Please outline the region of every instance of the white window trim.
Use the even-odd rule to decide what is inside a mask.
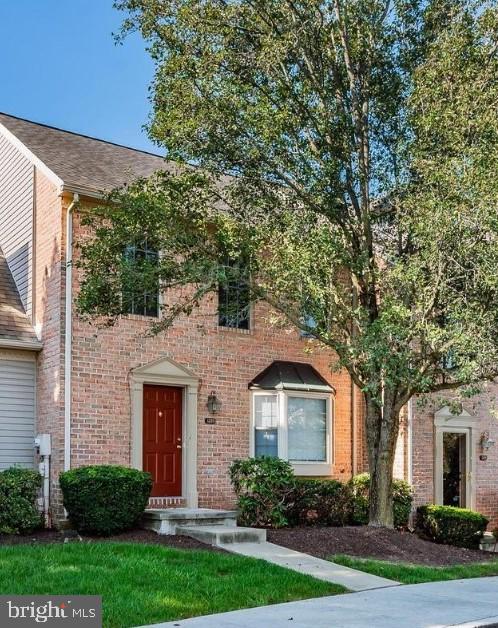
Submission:
[[[319,399],[324,399],[326,403],[326,460],[322,462],[308,461],[297,462],[289,461],[297,476],[327,476],[332,474],[332,465],[334,461],[334,405],[335,399],[331,393],[282,390],[277,391],[269,390],[257,390],[251,391],[250,410],[251,415],[250,424],[250,456],[255,457],[255,405],[254,401],[257,396],[273,396],[277,398],[278,425],[278,457],[288,461],[288,428],[287,421],[288,397]]]
[[[459,414],[452,413],[449,407],[445,406],[434,414],[434,503],[443,505],[443,436],[445,432],[454,433],[461,433],[466,435],[466,507],[472,509],[476,508],[476,458],[478,431],[477,418],[464,410]]]

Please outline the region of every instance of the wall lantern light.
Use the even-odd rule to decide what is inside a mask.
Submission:
[[[207,406],[208,410],[211,414],[215,414],[220,410],[221,406],[221,402],[217,397],[215,391],[211,391],[208,397],[207,402]]]
[[[484,431],[481,436],[480,443],[481,448],[483,452],[487,452],[490,448],[492,446],[495,444],[495,440],[490,439],[488,431]]]

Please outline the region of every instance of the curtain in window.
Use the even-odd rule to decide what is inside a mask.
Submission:
[[[327,458],[326,438],[327,430],[327,408],[325,399],[302,398],[289,396],[287,413],[288,425],[288,460],[299,462],[324,462]]]

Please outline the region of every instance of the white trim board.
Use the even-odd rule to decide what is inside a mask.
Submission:
[[[43,173],[50,180],[62,191],[64,183],[49,167],[30,150],[8,129],[0,122],[0,131],[12,145],[16,148]]]
[[[477,418],[463,410],[458,414],[452,413],[449,407],[445,406],[434,414],[434,500],[436,504],[443,504],[443,433],[457,433],[466,435],[466,475],[465,480],[466,508],[475,509],[476,499],[476,487],[475,480],[477,443],[478,433],[477,429],[478,425]]]

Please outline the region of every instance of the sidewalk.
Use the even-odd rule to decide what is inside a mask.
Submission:
[[[272,628],[440,628],[465,624],[465,628],[473,628],[477,626],[498,626],[498,577],[489,577],[386,588],[249,609],[159,624],[154,628],[264,628],[268,626]]]
[[[236,543],[224,545],[224,549],[231,552],[263,560],[325,581],[341,585],[352,591],[361,591],[378,588],[399,586],[398,582],[336,564],[316,557],[268,542],[260,543]]]

